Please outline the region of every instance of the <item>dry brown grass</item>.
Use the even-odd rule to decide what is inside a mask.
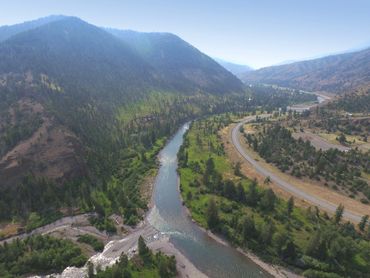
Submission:
[[[0,235],[4,237],[7,237],[15,235],[18,233],[18,229],[22,226],[18,223],[5,223],[7,224],[0,225]]]
[[[41,126],[28,138],[20,142],[12,149],[0,158],[0,180],[5,181],[0,185],[7,186],[18,183],[20,178],[26,173],[31,172],[40,177],[44,177],[56,181],[62,182],[70,177],[83,175],[86,171],[85,163],[82,159],[83,149],[81,144],[76,136],[69,130],[65,127],[56,123],[56,121],[45,112],[43,107],[40,103],[26,99],[21,99],[18,103],[19,109],[29,111],[29,113],[40,113],[43,121]]]
[[[283,173],[275,167],[265,162],[258,154],[254,152],[244,143],[244,147],[247,153],[257,160],[260,165],[277,175],[282,179],[292,184],[303,191],[307,192],[309,194],[325,200],[337,206],[342,203],[347,210],[360,215],[370,214],[370,206],[340,194],[328,188],[312,183],[314,182],[303,181],[299,179]],[[283,190],[273,182],[269,183],[268,185],[264,184],[265,177],[258,173],[253,166],[244,160],[236,150],[231,142],[231,130],[236,125],[231,125],[221,131],[220,134],[224,143],[227,156],[233,162],[243,162],[242,165],[241,170],[243,174],[250,178],[256,178],[260,185],[271,188],[280,196],[285,199],[289,198],[291,194]],[[305,207],[313,205],[306,200],[299,199],[295,195],[296,205]]]

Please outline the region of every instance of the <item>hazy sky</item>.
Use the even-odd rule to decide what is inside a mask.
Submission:
[[[50,0],[0,0],[0,25],[13,24],[53,14],[75,15],[95,25],[142,31],[162,31],[175,33],[210,56],[217,57],[234,62],[243,63],[257,68],[278,63],[289,60],[299,60],[352,49],[370,46],[370,0],[186,0]]]

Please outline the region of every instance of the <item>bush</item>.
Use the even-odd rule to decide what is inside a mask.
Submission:
[[[305,271],[304,270],[303,275],[304,277],[313,278],[340,278],[343,276],[337,275],[339,274],[324,272],[310,269]]]
[[[83,235],[79,236],[77,241],[83,243],[85,243],[91,246],[95,251],[100,252],[104,250],[104,246],[103,242],[95,237],[88,234]]]

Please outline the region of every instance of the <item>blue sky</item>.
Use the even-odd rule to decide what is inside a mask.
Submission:
[[[275,64],[289,60],[300,60],[370,46],[370,0],[230,0],[93,0],[0,0],[0,25],[13,24],[53,14],[60,14],[77,16],[95,25],[142,31],[158,31],[175,33],[209,55],[234,62],[246,64],[256,68]]]

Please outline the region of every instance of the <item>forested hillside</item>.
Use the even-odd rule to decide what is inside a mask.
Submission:
[[[64,16],[57,16],[54,15],[50,16],[31,21],[28,21],[23,23],[12,25],[0,26],[0,41],[3,41],[13,36],[18,33],[27,31],[35,28],[48,23],[59,20],[64,18]]]
[[[156,155],[168,137],[172,135],[182,123],[205,115],[235,111],[254,110],[261,106],[269,110],[275,107],[284,107],[300,100],[304,96],[264,91],[255,94],[249,89],[245,89],[240,81],[214,61],[174,35],[168,34],[148,34],[132,33],[137,39],[119,38],[102,29],[72,17],[64,17],[35,27],[26,28],[0,43],[0,220],[22,222],[26,225],[32,211],[39,219],[36,225],[41,225],[64,214],[96,210],[101,219],[96,220],[100,227],[109,226],[108,216],[115,213],[123,216],[126,224],[134,224],[140,219],[147,205],[142,196],[144,179],[156,166]],[[141,49],[144,40],[148,42],[148,53]]]
[[[285,65],[269,67],[246,73],[242,79],[248,83],[260,83],[275,84],[286,87],[295,88],[311,91],[325,91],[335,93],[339,93],[350,92],[356,89],[370,85],[370,49],[366,49],[361,51],[356,52],[330,56],[317,59],[293,63]]]
[[[215,61],[216,61],[222,66],[229,71],[235,75],[240,78],[246,73],[253,70],[252,68],[246,65],[237,64],[220,59],[216,59],[215,57]]]
[[[238,79],[212,59],[195,48],[177,36],[169,33],[143,33],[131,31],[125,31],[112,29],[108,29],[109,32],[116,36],[129,45],[147,62],[156,69],[160,76],[166,83],[171,85],[171,89],[179,90],[191,93],[204,91],[217,94],[232,93],[237,93],[242,91],[242,83]]]
[[[244,108],[244,90],[240,81],[209,58],[175,36],[179,46],[189,50],[188,59],[194,59],[192,66],[180,68],[185,62],[180,55],[170,54],[164,64],[174,59],[176,68],[185,73],[171,76],[165,66],[158,66],[127,43],[102,29],[72,17],[55,17],[7,28],[9,37],[0,43],[0,205],[0,220],[27,220],[31,211],[41,216],[39,225],[56,218],[66,211],[74,212],[96,210],[103,218],[115,212],[124,215],[126,223],[132,224],[137,221],[141,211],[147,207],[141,196],[141,183],[150,170],[155,168],[155,156],[165,141],[183,122],[204,114]],[[199,63],[199,70],[205,72],[200,83],[186,73],[186,69],[192,71],[196,69],[199,60],[206,59],[205,68]],[[234,93],[236,100],[224,100],[228,93]],[[218,78],[212,79],[216,72]]]

